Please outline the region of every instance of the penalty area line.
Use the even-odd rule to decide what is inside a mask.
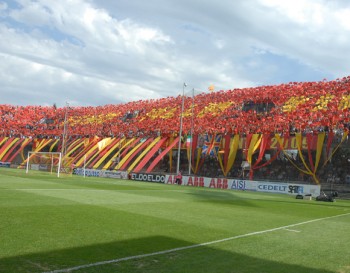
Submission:
[[[160,251],[156,252],[137,255],[120,258],[104,261],[82,265],[77,266],[69,268],[61,269],[50,271],[42,272],[45,273],[66,273],[86,268],[94,267],[108,264],[137,259],[166,254],[200,247],[224,242],[237,239],[268,233],[280,230],[287,229],[294,227],[316,222],[334,218],[345,216],[350,216],[350,212],[345,214],[340,214],[338,215],[315,219],[293,224],[288,225],[274,228],[260,231],[253,232],[235,236],[217,240],[208,242],[181,247]]]

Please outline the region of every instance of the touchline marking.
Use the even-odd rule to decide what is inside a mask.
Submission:
[[[287,229],[287,228],[284,230],[292,232],[297,232],[297,233],[302,231],[291,229]]]
[[[76,188],[69,189],[65,188],[15,188],[13,189],[7,188],[5,189],[0,189],[0,191],[98,191],[105,192],[103,191],[118,192],[122,192],[120,193],[127,192],[139,192],[144,191],[148,192],[155,191],[163,191],[168,192],[166,191],[173,192],[183,192],[183,190],[167,190],[159,189],[161,190],[155,189],[151,189],[143,190],[139,189],[135,190],[115,189],[111,190],[105,189],[96,189]]]
[[[350,215],[350,213],[345,213],[347,214],[342,214],[338,215],[321,218],[311,220],[289,225],[265,230],[235,236],[218,240],[187,246],[176,248],[150,253],[137,255],[105,261],[82,265],[69,268],[43,272],[44,273],[65,273],[86,268],[114,263],[136,259],[159,255],[190,249],[205,246],[219,243],[237,239],[257,235],[267,233],[298,226],[324,220]]]

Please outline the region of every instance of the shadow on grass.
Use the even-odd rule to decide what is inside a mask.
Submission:
[[[312,200],[298,199],[293,195],[279,194],[275,194],[274,198],[269,198],[271,195],[271,193],[248,191],[244,192],[244,191],[217,189],[199,188],[195,188],[195,190],[187,193],[189,194],[199,201],[208,202],[218,203],[223,204],[228,204],[240,206],[244,206],[257,207],[264,203],[287,204],[297,205],[324,206],[328,206],[344,208],[350,208],[350,203],[346,200],[338,200],[342,203],[337,203],[338,199],[334,198],[334,202],[328,202],[316,201],[314,197]],[[256,194],[253,198],[243,196],[246,193],[252,193]]]
[[[249,273],[253,272],[268,273],[292,273],[296,272],[319,273],[331,273],[331,271],[321,270],[293,264],[295,260],[288,263],[283,263],[267,260],[227,251],[220,250],[207,246],[192,245],[191,243],[167,237],[157,236],[151,237],[93,245],[81,247],[64,249],[55,251],[38,253],[0,259],[0,273],[19,273],[23,272],[27,273],[38,272],[74,272],[78,273],[107,272],[138,272],[142,273],[153,272],[189,272],[193,273],[214,272],[218,272],[222,273],[229,272]],[[142,256],[140,255],[154,253],[149,255]],[[162,252],[169,249],[172,251]],[[290,249],[291,253],[296,250]]]
[[[302,199],[296,199],[295,196],[282,196],[286,199],[280,200],[268,199],[255,199],[262,203],[273,203],[280,204],[278,203],[297,205],[301,205],[306,206],[304,205],[311,206],[327,206],[343,208],[349,208],[350,210],[350,203],[346,200],[341,200],[340,199],[341,203],[337,203],[340,200],[334,199],[336,201],[332,202],[317,201],[314,199],[310,200]]]
[[[257,206],[254,201],[254,199],[245,198],[240,195],[240,193],[235,193],[235,192],[231,190],[217,189],[212,189],[204,188],[203,190],[200,188],[195,188],[191,191],[186,192],[186,194],[190,195],[194,200],[201,202],[206,202],[221,205],[230,205],[247,207],[248,206],[253,207],[257,207]]]

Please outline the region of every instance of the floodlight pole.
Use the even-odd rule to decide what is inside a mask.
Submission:
[[[187,86],[186,83],[183,83],[182,102],[181,106],[180,121],[179,138],[178,150],[177,159],[177,163],[176,174],[179,174],[180,166],[180,158],[181,148],[181,144],[183,121],[184,102],[184,95],[185,87]]]
[[[62,143],[61,152],[63,157],[65,156],[66,152],[66,145],[67,129],[68,113],[69,104],[70,103],[66,102],[66,106],[64,120],[63,136]]]
[[[192,97],[191,114],[191,121],[190,138],[190,145],[189,162],[189,167],[188,174],[191,175],[192,161],[192,144],[193,140],[194,122],[194,87],[192,90]]]

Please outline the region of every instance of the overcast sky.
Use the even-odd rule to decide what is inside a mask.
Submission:
[[[193,88],[205,92],[212,83],[217,91],[237,88],[293,82],[331,80],[350,75],[350,1],[343,0],[165,0],[0,0],[0,104],[27,105],[56,105],[62,108],[67,102],[74,106],[94,106],[181,95],[183,83],[187,83],[185,94]]]

